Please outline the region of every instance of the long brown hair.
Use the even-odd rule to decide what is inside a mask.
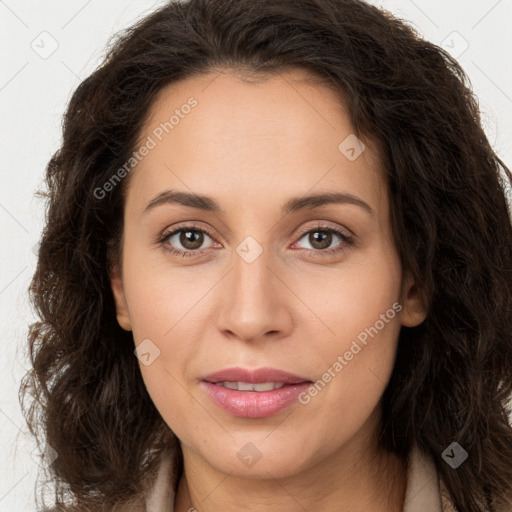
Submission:
[[[62,144],[46,168],[48,207],[36,271],[29,292],[40,320],[30,326],[29,341],[32,366],[19,391],[28,425],[42,444],[47,442],[59,455],[50,467],[56,503],[76,503],[84,510],[110,510],[141,492],[141,481],[157,467],[163,447],[177,442],[151,401],[142,380],[131,334],[118,327],[109,278],[110,263],[119,257],[124,201],[129,175],[102,198],[96,193],[132,156],[142,124],[156,93],[176,80],[218,69],[236,69],[263,75],[294,67],[305,68],[340,94],[357,136],[378,141],[383,172],[389,186],[393,231],[404,270],[413,276],[429,313],[421,326],[401,329],[395,368],[382,400],[381,446],[405,459],[415,443],[431,457],[457,508],[462,512],[494,510],[494,504],[512,493],[512,433],[505,404],[512,393],[512,229],[505,191],[512,182],[512,174],[491,147],[481,125],[478,106],[464,71],[448,53],[423,39],[406,23],[360,0],[191,0],[168,3],[117,37],[101,66],[78,86],[65,113]],[[454,471],[440,455],[454,441],[468,452],[469,458]]]

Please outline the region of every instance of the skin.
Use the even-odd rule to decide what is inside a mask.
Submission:
[[[199,512],[247,510],[256,511],[402,511],[407,471],[394,455],[381,452],[376,443],[380,414],[380,399],[392,371],[400,327],[418,325],[425,317],[414,282],[403,274],[391,232],[388,191],[378,168],[378,156],[370,145],[352,162],[337,147],[353,130],[340,98],[302,69],[293,69],[252,84],[243,82],[234,71],[213,72],[174,83],[159,92],[140,133],[142,142],[192,95],[199,102],[132,171],[126,197],[121,263],[111,275],[119,325],[132,332],[136,346],[149,337],[161,353],[149,366],[141,364],[142,376],[155,406],[182,444],[185,470],[178,489],[174,510],[183,512],[193,505]],[[296,403],[272,417],[257,419],[236,418],[220,409],[201,388],[201,377],[229,366],[280,368],[316,382],[350,347],[357,335],[372,325],[397,301],[403,309],[307,404]],[[279,209],[291,198],[319,192],[344,192],[369,204],[374,214],[355,204],[330,204],[282,215]],[[215,198],[225,213],[221,214],[178,204],[163,204],[142,213],[152,199],[167,188]],[[198,241],[180,241],[180,232],[161,244],[157,242],[161,234],[192,223],[211,232]],[[239,255],[236,249],[250,235],[264,251],[251,264]],[[351,246],[334,234],[324,243],[313,238],[318,225],[339,228],[355,240]],[[236,453],[250,441],[261,453],[261,459],[250,468],[241,463]],[[192,257],[173,256],[166,248],[170,246],[183,251],[196,251]],[[344,249],[329,255],[329,248]]]

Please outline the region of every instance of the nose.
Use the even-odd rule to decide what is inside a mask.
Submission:
[[[271,267],[276,267],[271,253],[266,249],[253,260],[242,257],[239,253],[234,253],[232,267],[221,281],[218,313],[217,319],[218,329],[227,337],[248,342],[257,342],[261,340],[276,339],[288,336],[292,328],[292,317],[289,305],[294,293],[286,286],[284,275],[278,276],[280,272]]]

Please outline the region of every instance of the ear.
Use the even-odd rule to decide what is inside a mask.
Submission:
[[[127,331],[131,331],[132,330],[123,284],[121,272],[117,265],[112,268],[110,277],[111,287],[114,297],[117,315],[117,320],[121,328]]]
[[[427,315],[427,309],[422,302],[414,279],[409,275],[405,280],[402,292],[402,304],[403,308],[400,317],[400,324],[407,327],[415,327],[423,322]]]

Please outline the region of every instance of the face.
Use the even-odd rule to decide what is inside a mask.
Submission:
[[[230,73],[208,74],[174,83],[159,93],[140,134],[140,160],[131,174],[126,196],[121,266],[111,275],[120,326],[133,332],[145,385],[160,414],[180,440],[185,456],[195,457],[219,471],[252,477],[293,475],[343,451],[363,449],[378,429],[379,401],[392,371],[400,327],[417,325],[425,318],[412,281],[404,278],[391,230],[388,193],[370,142],[359,145],[341,101],[331,89],[310,80],[306,72],[294,69],[249,85]],[[229,383],[251,382],[251,371],[263,368],[279,370],[293,375],[287,383],[281,374],[252,374],[257,382],[275,382],[276,390]],[[243,373],[211,378],[211,374],[236,367]],[[336,201],[308,200],[309,196],[336,195]]]

